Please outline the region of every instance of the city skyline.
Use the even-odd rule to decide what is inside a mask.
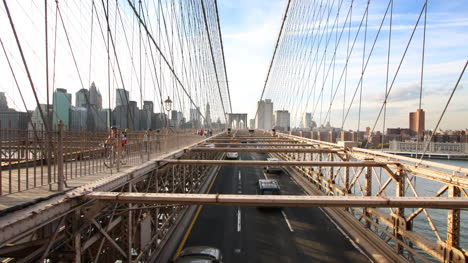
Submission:
[[[246,112],[252,117],[256,112],[256,103],[259,99],[274,45],[274,41],[280,28],[281,18],[285,5],[285,0],[244,2],[225,1],[219,2],[220,21],[225,46],[227,73],[231,89],[233,112]],[[468,51],[462,48],[467,41],[468,18],[464,17],[468,8],[460,3],[446,3],[442,1],[432,1],[428,8],[427,43],[422,108],[426,109],[426,125],[429,130],[434,128],[463,63],[463,57],[468,57]],[[187,98],[182,98],[182,92],[171,88],[173,80],[165,76],[168,90],[162,90],[162,97],[152,85],[151,76],[145,76],[140,82],[135,78],[122,84],[119,75],[111,76],[111,84],[107,80],[107,60],[100,43],[93,52],[92,69],[85,58],[90,51],[74,47],[82,76],[78,76],[72,59],[67,50],[66,39],[62,32],[58,37],[58,42],[63,44],[57,55],[57,73],[51,80],[49,95],[52,102],[53,87],[66,89],[73,94],[94,81],[102,93],[103,108],[115,107],[117,89],[125,88],[141,109],[144,100],[154,101],[155,112],[163,112],[160,97],[165,99],[168,95],[175,100],[174,104],[185,116],[189,116],[191,108],[195,108]],[[417,98],[420,87],[418,67],[414,64],[421,59],[414,57],[414,62],[404,66],[395,88],[389,96],[387,125],[400,126],[407,121],[407,113],[417,108]],[[36,87],[40,103],[46,103],[44,70],[43,45],[36,39],[44,40],[41,31],[26,23],[18,25],[21,38],[27,47],[26,56],[32,70],[33,81]],[[466,117],[468,109],[464,101],[468,94],[466,77],[464,77],[442,122],[440,128],[445,129],[466,129],[468,125],[458,120]],[[364,85],[370,89],[368,95],[364,97],[361,115],[361,126],[373,126],[376,119],[375,113],[383,99],[383,95],[373,91],[374,87],[384,87],[372,75],[386,68],[373,67],[368,70],[370,74]],[[404,39],[415,20],[420,2],[404,5],[395,3],[395,29],[394,42]],[[25,111],[3,53],[0,57],[0,69],[4,77],[0,83],[0,91],[5,91],[10,101],[11,107],[19,111]],[[15,71],[22,71],[19,58],[6,17],[2,15],[0,31],[7,53],[12,61]],[[321,114],[310,105],[308,109],[300,110],[291,110],[293,106],[285,102],[275,101],[282,108],[290,108],[292,126],[300,126],[302,112],[311,112],[318,125],[324,124],[325,113]],[[31,3],[33,10],[37,9],[37,13],[29,14],[25,12],[24,3],[10,3],[17,20],[32,21],[39,20],[43,14],[35,4]],[[30,111],[37,106],[25,75],[20,74],[18,81],[25,94],[26,105]],[[373,15],[369,17],[369,29],[375,31],[379,17],[384,11],[382,3],[373,3],[370,7]],[[340,126],[343,107],[336,104],[332,110],[331,125]],[[125,72],[138,72],[137,65],[132,69],[132,62],[124,61],[121,66]],[[398,59],[398,47],[391,51],[391,65],[394,72]],[[365,3],[357,1],[354,14],[356,20]],[[357,120],[353,119],[343,125],[345,129],[355,129]],[[203,102],[196,105],[202,109],[206,104],[207,96],[196,96]],[[222,118],[222,109],[218,106],[213,109],[213,113]],[[421,41],[421,32],[420,27],[416,33],[417,41]],[[81,27],[87,26],[87,18],[79,14],[83,19]],[[349,70],[359,76],[359,68],[354,67]],[[126,50],[125,46],[117,44],[117,50]],[[54,5],[49,4],[49,12],[54,12]],[[71,37],[72,42],[78,42],[79,38]],[[374,59],[385,62],[380,55]],[[263,99],[276,99],[265,95]],[[66,24],[73,22],[65,17]],[[70,8],[69,15],[75,15]],[[117,71],[116,64],[112,70]]]

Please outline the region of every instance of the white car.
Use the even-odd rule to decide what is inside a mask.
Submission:
[[[226,154],[226,158],[229,159],[238,159],[238,152],[227,152]]]

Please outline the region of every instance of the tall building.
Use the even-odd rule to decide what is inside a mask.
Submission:
[[[152,117],[154,105],[152,101],[144,101],[143,108],[141,111],[140,120],[140,128],[144,130],[149,129],[153,126],[151,125],[152,119]]]
[[[70,125],[70,120],[71,100],[72,98],[70,93],[67,93],[67,90],[65,89],[58,88],[53,94],[53,125],[54,129],[55,129],[59,121],[60,120],[61,120],[66,130],[67,129],[68,129]]]
[[[94,82],[93,81],[89,89],[89,104],[95,107],[95,109],[100,110],[102,109],[102,97],[99,91],[98,91]],[[77,104],[76,106],[78,106]],[[127,93],[128,95],[128,92]]]
[[[270,99],[264,99],[266,100],[262,100],[257,103],[257,116],[255,120],[255,125],[257,129],[263,129],[268,130],[272,129],[274,119],[273,118],[273,104]]]
[[[211,127],[211,112],[209,103],[207,103],[206,106],[205,117],[204,115],[205,119],[205,127]]]
[[[33,130],[33,129],[40,130],[46,130],[46,128],[43,120],[41,116],[40,111],[41,109],[44,116],[45,119],[46,117],[46,122],[51,123],[52,111],[52,105],[47,106],[47,104],[40,104],[40,105],[36,107],[36,109],[32,112],[30,121],[28,125],[28,129]]]
[[[140,127],[140,118],[139,109],[136,101],[130,101],[129,104],[129,109],[128,116],[129,124],[128,128],[132,129],[133,130],[138,130]]]
[[[89,91],[88,90],[83,88],[84,89],[80,89],[75,95],[75,106],[78,107],[88,107],[90,103]]]
[[[70,113],[70,131],[80,131],[85,130],[87,129],[88,117],[88,109],[85,107],[72,107]]]
[[[192,128],[199,128],[200,124],[200,116],[199,109],[198,107],[194,109],[190,109],[190,115],[189,120],[192,126]]]
[[[8,106],[7,100],[4,92],[0,92],[0,111],[7,111],[9,109]]]
[[[312,127],[312,114],[310,113],[304,112],[301,119],[301,128],[306,129],[311,129]]]
[[[28,125],[28,124],[30,113],[26,112],[20,112],[12,110],[8,111],[0,111],[0,128],[5,129],[5,128],[19,130],[25,130]]]
[[[115,126],[120,129],[124,129],[129,127],[129,106],[119,105],[112,110],[112,113],[111,118],[112,116],[111,126]]]
[[[289,111],[285,110],[277,110],[279,111],[275,111],[274,117],[275,123],[274,125],[275,129],[279,130],[280,131],[289,131],[290,129],[290,115]]]
[[[129,103],[130,99],[129,95],[129,91],[122,89],[116,89],[116,107],[121,106],[127,106]]]
[[[424,134],[425,124],[425,112],[421,109],[419,109],[415,112],[410,112],[409,115],[409,126],[410,130],[416,134],[421,136]]]
[[[98,130],[106,130],[110,128],[111,120],[110,121],[111,115],[111,110],[109,109],[102,109],[98,111],[98,120],[100,120],[96,123],[96,127],[94,127]]]
[[[198,121],[200,117],[199,110],[198,108],[194,109],[190,109],[190,121],[194,122]]]

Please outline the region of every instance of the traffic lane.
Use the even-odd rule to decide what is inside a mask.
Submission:
[[[346,240],[326,218],[318,208],[286,208],[282,210],[261,210],[254,207],[247,207],[205,206],[199,216],[184,247],[203,245],[213,246],[221,249],[224,262],[347,262],[368,262],[364,256],[360,257],[350,243],[342,242]],[[243,194],[256,194],[256,180],[264,178],[263,167],[232,167],[226,166],[221,169],[210,193],[239,193],[239,188]],[[284,194],[302,194],[301,190],[286,174],[280,175],[268,175],[268,177],[278,180]],[[253,154],[243,153],[239,155],[241,160],[266,160],[267,154]],[[288,218],[293,231],[292,233],[285,219]],[[286,218],[280,211],[285,211]]]
[[[244,220],[245,226],[241,236],[244,245],[243,251],[246,256],[245,262],[304,262],[303,255],[293,241],[293,234],[288,227],[280,209],[249,207],[243,207]],[[265,179],[263,167],[242,167],[241,170],[244,175],[242,183],[245,194],[256,194],[256,184],[259,179]],[[266,160],[268,154],[248,153],[242,153],[242,160]]]
[[[223,255],[223,262],[242,262],[240,251],[240,239],[237,231],[238,221],[237,211],[239,207],[231,206],[203,206],[184,245],[184,249],[191,246],[212,246],[220,249]],[[239,182],[238,177],[239,168],[234,166],[224,166],[221,169],[210,191],[211,194],[221,193],[226,194],[236,194],[239,190]]]
[[[286,207],[281,209],[268,209],[244,208],[246,227],[246,233],[251,232],[254,236],[246,239],[246,249],[250,256],[248,262],[266,262],[270,261],[283,262],[369,262],[368,258],[355,248],[349,240],[345,237],[319,208],[313,207],[306,208],[302,207]],[[282,194],[293,195],[302,195],[306,193],[286,174],[283,172],[279,174],[266,174],[266,178],[277,180],[281,188]],[[243,189],[246,194],[255,194],[257,180],[265,178],[263,167],[255,167],[255,174],[245,178]],[[245,154],[245,160],[266,160],[267,154]]]
[[[324,213],[319,207],[284,207],[283,210],[289,220],[291,226],[294,230],[294,235],[293,239],[299,249],[310,262],[369,262],[369,259],[356,248],[351,242]],[[304,195],[305,193],[300,186],[285,173],[281,172],[280,174],[269,174],[268,178],[277,180],[281,188],[282,194],[289,195]]]

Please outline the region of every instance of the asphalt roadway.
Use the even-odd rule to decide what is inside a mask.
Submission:
[[[220,248],[223,254],[223,262],[227,263],[234,262],[369,262],[369,259],[358,250],[352,244],[337,228],[319,208],[287,207],[280,209],[260,209],[253,207],[212,206],[203,206],[190,231],[187,239],[180,244],[184,247],[205,245]],[[278,181],[283,195],[304,194],[303,190],[285,173],[277,174],[265,174],[263,167],[244,167],[226,166],[221,169],[209,193],[236,194],[256,194],[256,180],[267,177]],[[247,153],[239,153],[239,157],[243,160],[266,160],[267,154]]]

